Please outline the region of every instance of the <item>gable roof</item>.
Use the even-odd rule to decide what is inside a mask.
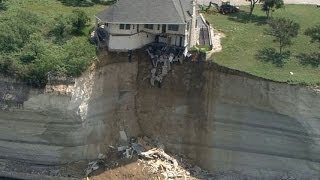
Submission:
[[[188,19],[189,21],[190,16],[187,12],[191,6],[191,0],[118,0],[118,2],[114,4],[105,10],[97,14],[96,17],[100,20],[104,22],[114,23],[135,24],[185,24]]]

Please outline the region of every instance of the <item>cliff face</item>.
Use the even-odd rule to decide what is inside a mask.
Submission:
[[[89,72],[76,80],[74,85],[47,86],[46,90],[39,90],[33,89],[23,84],[2,81],[0,86],[1,90],[1,99],[2,110],[0,113],[0,154],[1,158],[10,159],[23,160],[39,164],[59,164],[86,159],[93,159],[97,157],[97,154],[105,152],[107,146],[116,143],[119,138],[119,130],[125,130],[130,135],[137,135],[139,131],[134,114],[134,98],[136,91],[136,83],[137,63],[119,63],[117,64],[109,65],[94,71]]]
[[[224,68],[202,64],[186,64],[182,66],[175,66],[174,72],[166,80],[161,89],[147,87],[139,84],[137,100],[137,113],[141,127],[145,134],[162,140],[171,151],[187,154],[194,159],[203,167],[219,172],[235,171],[239,174],[249,175],[261,178],[278,178],[288,174],[300,179],[309,179],[315,177],[320,177],[320,91],[315,89],[273,82],[261,79],[242,73]]]
[[[95,70],[87,72],[72,85],[49,86],[44,90],[33,89],[23,84],[2,79],[0,86],[0,102],[1,106],[0,117],[0,155],[2,159],[22,160],[39,164],[61,164],[82,159],[94,159],[100,152],[104,153],[109,145],[113,145],[118,142],[120,129],[126,131],[128,137],[143,134],[159,140],[164,143],[167,150],[177,153],[183,153],[191,157],[204,168],[215,171],[224,172],[238,172],[249,176],[269,179],[287,175],[291,175],[299,179],[308,179],[320,176],[320,91],[312,88],[295,86],[263,80],[249,75],[214,65],[190,63],[182,65],[174,65],[173,71],[167,76],[161,88],[151,87],[148,78],[150,70],[142,55],[139,62],[129,63],[125,62],[109,64]]]

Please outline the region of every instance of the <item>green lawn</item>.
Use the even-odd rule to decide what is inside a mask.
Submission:
[[[8,0],[9,9],[6,13],[14,13],[15,11],[19,11],[22,9],[35,13],[42,17],[42,19],[46,21],[47,23],[45,24],[49,24],[53,22],[55,17],[58,17],[58,15],[70,15],[73,9],[80,9],[86,11],[87,15],[91,17],[91,24],[94,25],[95,21],[95,17],[93,16],[107,7],[102,5],[97,5],[86,7],[76,7],[63,5],[60,1],[56,0],[10,0],[9,2]]]
[[[287,48],[292,54],[290,58],[286,60],[283,67],[278,67],[270,62],[266,62],[256,59],[255,56],[260,49],[273,47],[278,50],[278,44],[273,42],[273,37],[264,34],[264,30],[268,27],[266,24],[265,14],[261,11],[259,6],[255,7],[254,16],[250,23],[246,20],[249,7],[243,6],[239,8],[245,12],[230,15],[212,14],[206,14],[206,19],[211,23],[213,27],[226,35],[226,37],[222,39],[222,51],[213,55],[212,60],[221,65],[247,72],[254,75],[273,80],[295,84],[320,85],[320,68],[317,68],[309,66],[302,66],[299,61],[295,56],[301,53],[315,52],[319,51],[319,45],[310,43],[310,38],[302,34],[307,28],[320,23],[320,10],[314,6],[302,5],[286,5],[284,9],[277,10],[271,15],[274,17],[287,17],[299,23],[301,27],[300,32],[293,45]],[[292,75],[289,73],[291,72],[295,73]]]

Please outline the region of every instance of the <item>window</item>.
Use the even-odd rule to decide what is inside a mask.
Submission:
[[[178,31],[179,29],[179,25],[168,25],[168,30],[171,31]]]
[[[120,24],[119,29],[124,30],[129,30],[131,25],[129,24]]]
[[[148,29],[152,29],[153,31],[153,24],[146,24],[145,23],[144,28]]]
[[[160,23],[157,28],[157,30],[160,30],[160,26],[161,28]]]

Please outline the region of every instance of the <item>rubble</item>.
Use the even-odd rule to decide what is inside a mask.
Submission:
[[[163,145],[146,137],[143,138],[138,138],[136,142],[131,143],[130,147],[125,150],[124,157],[127,158],[131,158],[136,153],[139,157],[139,164],[150,173],[157,174],[162,174],[165,180],[181,178],[184,179],[198,179],[193,176],[207,178],[208,173],[197,166],[192,167],[189,163],[186,162],[182,159],[179,161],[175,158],[165,153]]]
[[[187,55],[187,49],[185,48],[174,46],[170,46],[164,43],[153,43],[149,45],[148,45],[146,49],[146,51],[150,57],[153,68],[151,70],[151,74],[150,83],[152,86],[156,86],[155,85],[156,80],[159,84],[160,87],[164,77],[169,73],[167,72],[171,71],[171,67],[174,62],[180,62],[182,65],[185,56]]]
[[[201,180],[202,179],[210,179],[207,172],[202,170],[199,166],[193,166],[186,161],[185,161],[183,157],[179,157],[180,160],[177,160],[176,156],[171,156],[167,154],[164,150],[164,146],[156,141],[146,137],[132,138],[127,143],[127,145],[119,146],[115,149],[113,146],[109,146],[111,150],[116,150],[120,156],[118,161],[112,162],[106,162],[106,155],[102,154],[98,154],[98,159],[89,163],[88,167],[85,171],[86,177],[101,167],[108,167],[105,169],[113,168],[119,165],[120,159],[127,160],[125,159],[136,161],[135,158],[138,158],[138,165],[142,166],[142,169],[146,171],[151,174],[156,174],[163,177],[161,179],[169,180],[172,179],[198,179],[199,176]],[[110,166],[108,165],[113,164]]]
[[[88,167],[85,171],[86,177],[91,173],[96,170],[99,169],[98,161],[93,161],[89,163]]]

